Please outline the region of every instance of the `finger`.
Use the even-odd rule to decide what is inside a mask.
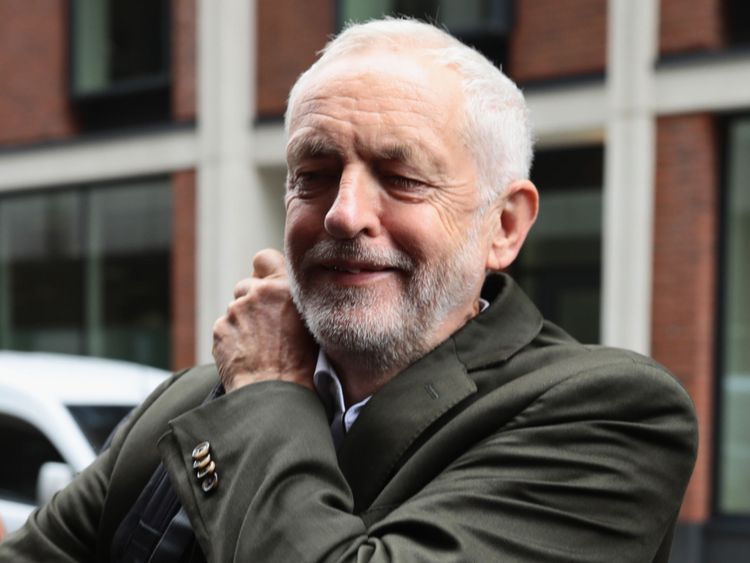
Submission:
[[[233,294],[235,299],[238,299],[248,294],[250,291],[252,284],[252,280],[249,278],[245,278],[236,284]]]
[[[257,253],[253,259],[253,277],[260,278],[264,278],[274,276],[285,276],[285,267],[283,255],[278,251],[274,249],[266,249]]]

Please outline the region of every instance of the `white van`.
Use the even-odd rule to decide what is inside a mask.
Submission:
[[[75,475],[91,463],[115,426],[161,382],[169,375],[167,371],[120,361],[56,354],[0,351],[0,442],[14,463],[0,463],[0,514],[8,534],[20,527],[35,507],[48,501],[55,492],[66,485]]]

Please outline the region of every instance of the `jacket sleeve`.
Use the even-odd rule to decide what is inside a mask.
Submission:
[[[109,490],[110,477],[121,449],[131,429],[162,394],[175,380],[175,376],[164,382],[137,408],[127,418],[118,429],[109,447],[103,452],[64,489],[56,494],[48,504],[34,511],[23,527],[0,542],[0,561],[18,563],[46,561],[78,563],[98,560],[96,552],[102,514]],[[153,446],[153,453],[143,452],[142,464],[151,457],[158,461],[158,453]]]
[[[665,540],[675,520],[694,462],[697,438],[693,406],[685,391],[668,375],[651,364],[624,363],[617,368],[596,369],[569,376],[528,400],[527,406],[447,466],[421,490],[397,506],[377,506],[386,515],[372,524],[353,512],[353,496],[338,466],[326,418],[315,393],[299,386],[280,382],[261,383],[242,389],[176,418],[159,445],[166,464],[209,562],[260,561],[360,562],[483,561],[578,563],[610,561],[640,563],[652,561]],[[192,469],[191,449],[201,441],[209,441],[219,477],[219,487],[204,495]]]

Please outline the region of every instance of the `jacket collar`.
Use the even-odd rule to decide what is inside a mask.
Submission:
[[[469,375],[470,371],[504,361],[531,342],[541,329],[542,315],[509,276],[500,274],[488,277],[482,292],[483,297],[492,303],[488,309],[470,321],[434,350],[410,366],[387,383],[372,397],[346,436],[338,452],[340,466],[353,492],[356,512],[360,512],[368,507],[390,478],[406,453],[423,432],[453,407],[477,391],[476,384]]]
[[[505,361],[531,342],[542,330],[543,318],[541,314],[522,289],[506,274],[495,274],[487,277],[481,295],[490,302],[490,307],[483,313],[475,317],[451,337],[456,343],[457,353],[469,371]]]

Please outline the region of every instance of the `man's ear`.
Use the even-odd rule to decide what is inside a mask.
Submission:
[[[533,183],[528,180],[520,180],[509,184],[498,206],[492,209],[492,237],[487,257],[486,270],[497,271],[507,268],[515,259],[518,254],[525,239],[537,216],[539,198],[537,190]]]

